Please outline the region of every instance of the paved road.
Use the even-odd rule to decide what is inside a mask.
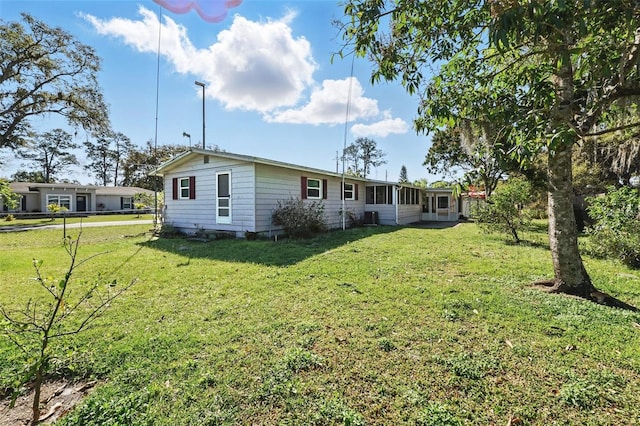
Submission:
[[[139,220],[120,221],[104,222],[71,223],[65,225],[67,229],[75,228],[84,227],[82,228],[93,227],[116,226],[136,225],[143,224],[153,224],[153,220],[143,219]],[[52,224],[48,225],[20,225],[0,227],[0,232],[14,232],[30,230],[55,229],[61,229],[65,226],[62,224]]]

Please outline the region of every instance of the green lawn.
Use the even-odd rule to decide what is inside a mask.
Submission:
[[[84,228],[81,246],[82,257],[106,252],[79,268],[75,285],[97,280],[125,282],[137,276],[140,281],[114,304],[92,329],[63,343],[54,366],[59,374],[102,380],[95,392],[62,423],[79,425],[124,424],[190,425],[220,424],[381,425],[410,424],[423,425],[558,424],[615,425],[640,423],[640,315],[560,295],[548,295],[528,284],[553,275],[543,227],[524,236],[534,244],[506,245],[501,237],[481,234],[473,223],[446,229],[372,227],[330,233],[318,238],[299,242],[226,240],[205,243],[174,239],[151,239],[144,225],[109,228]],[[0,235],[0,303],[18,308],[35,296],[31,258],[44,259],[43,268],[53,275],[62,273],[66,265],[59,232],[43,230]],[[631,304],[640,306],[640,273],[614,262],[585,258],[586,265],[596,286]],[[0,340],[0,389],[10,387],[21,356],[6,340]]]

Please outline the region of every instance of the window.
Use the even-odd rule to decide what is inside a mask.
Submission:
[[[67,210],[71,210],[71,196],[69,195],[47,195],[46,199],[47,201],[47,205],[54,204],[59,206],[62,208],[66,208]]]
[[[358,190],[358,186],[357,184],[347,183],[345,181],[343,189],[343,196],[345,200],[358,200],[358,196],[357,192]]]
[[[133,197],[122,197],[121,200],[121,209],[133,209],[134,207]]]
[[[216,203],[217,201],[216,212],[216,223],[231,223],[231,177],[230,172],[220,172],[216,174],[217,192]]]
[[[179,181],[179,198],[182,199],[188,199],[189,197],[190,189],[189,182],[189,178],[180,178]]]
[[[399,204],[415,205],[420,203],[419,189],[413,188],[409,188],[403,187],[399,192]]]
[[[301,181],[301,199],[327,199],[327,180],[325,179],[310,178],[302,176]]]
[[[365,190],[366,200],[365,199],[366,204],[393,204],[393,193],[394,189],[393,185],[386,186],[385,184],[381,186],[367,186]]]
[[[172,199],[176,200],[179,199],[196,199],[195,176],[188,176],[190,177],[173,178],[172,183]]]
[[[440,209],[448,209],[449,207],[449,197],[447,196],[438,196],[437,199],[437,208]]]
[[[312,199],[320,199],[321,183],[319,179],[318,179],[308,178],[307,181],[307,198]]]
[[[366,196],[365,200],[366,204],[374,204],[375,202],[375,187],[371,186],[367,186],[365,191],[366,191],[365,197]]]
[[[386,204],[386,196],[387,192],[385,186],[376,186],[376,197],[375,204]]]

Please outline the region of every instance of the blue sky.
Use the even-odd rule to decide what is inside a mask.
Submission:
[[[336,171],[336,152],[341,152],[346,139],[347,146],[358,137],[370,137],[386,154],[387,164],[373,170],[371,178],[397,180],[402,166],[406,165],[410,181],[425,178],[432,182],[440,177],[428,175],[422,163],[429,146],[429,137],[416,134],[412,126],[419,100],[407,94],[398,82],[373,86],[369,83],[371,66],[365,59],[355,59],[351,81],[351,59],[330,58],[341,47],[341,38],[332,21],[343,17],[339,1],[286,1],[244,0],[217,23],[206,22],[193,10],[184,14],[173,13],[150,0],[84,0],[0,0],[0,17],[6,21],[20,20],[20,12],[27,12],[52,25],[61,27],[95,49],[103,61],[99,81],[110,110],[112,129],[126,134],[137,146],[154,139],[156,120],[156,95],[158,99],[158,145],[188,143],[182,132],[190,133],[193,146],[202,144],[202,88],[193,84],[197,80],[205,83],[206,146],[216,145],[228,152],[257,156],[332,171]],[[65,124],[56,118],[49,116],[34,122],[36,128],[44,132]],[[0,176],[9,177],[23,162],[5,153],[5,165]],[[158,20],[162,16],[160,47],[159,81],[157,77]],[[83,183],[92,183],[94,179],[77,169],[72,176]],[[88,136],[80,131],[75,140],[81,144]],[[349,119],[347,123],[347,101],[349,105]]]

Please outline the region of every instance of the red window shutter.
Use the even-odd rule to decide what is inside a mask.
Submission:
[[[301,178],[301,199],[307,199],[307,177],[303,176]]]
[[[355,197],[355,200],[358,200],[358,184],[355,184],[354,187],[355,195],[354,193]]]
[[[328,187],[328,183],[327,179],[323,179],[322,182],[323,187],[322,189],[323,193],[322,197],[323,199],[327,199],[328,197],[328,190],[327,185]]]
[[[195,199],[196,197],[196,181],[195,176],[190,176],[189,179],[189,199]]]
[[[178,199],[178,180],[177,178],[173,178],[172,181],[172,199],[174,200]]]

